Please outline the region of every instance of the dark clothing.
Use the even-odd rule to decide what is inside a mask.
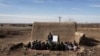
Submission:
[[[31,42],[29,42],[27,46],[29,48],[31,48]]]
[[[46,45],[44,41],[41,45],[41,49],[44,50],[46,50]]]
[[[49,50],[50,48],[50,47],[49,43],[46,43],[46,49]]]
[[[53,37],[52,36],[50,33],[48,36],[48,41],[52,42]]]

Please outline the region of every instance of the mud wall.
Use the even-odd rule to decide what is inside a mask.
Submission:
[[[37,40],[46,41],[49,33],[50,32],[54,35],[58,35],[61,42],[62,41],[73,41],[75,36],[76,27],[76,23],[74,22],[69,22],[71,23],[67,22],[69,23],[65,22],[65,23],[51,22],[47,23],[49,22],[35,22],[34,24],[33,22],[32,35],[32,40]]]

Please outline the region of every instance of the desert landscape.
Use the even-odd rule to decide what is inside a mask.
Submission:
[[[24,24],[13,24],[15,25],[9,24],[0,24],[1,25],[0,28],[0,56],[100,56],[100,52],[99,54],[100,50],[100,26],[99,26],[100,24],[94,24],[96,25],[92,24],[77,24],[77,31],[85,33],[87,38],[93,41],[96,45],[91,46],[89,45],[80,45],[80,50],[76,51],[53,51],[45,50],[39,51],[41,50],[34,50],[28,49],[23,45],[26,45],[31,39],[32,24],[26,24],[28,25]],[[10,48],[15,45],[19,45],[20,47],[13,49]],[[25,44],[20,44],[20,43],[24,43]],[[90,41],[85,41],[88,42]]]
[[[0,56],[100,56],[100,0],[0,0]]]

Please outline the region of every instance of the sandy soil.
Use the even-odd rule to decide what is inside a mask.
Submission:
[[[0,27],[0,33],[4,34],[2,35],[7,35],[3,37],[0,37],[0,56],[100,56],[100,52],[99,54],[100,50],[100,44],[96,45],[98,46],[90,47],[83,46],[82,45],[83,49],[82,48],[79,50],[75,52],[73,51],[59,51],[61,52],[57,51],[50,51],[46,50],[42,51],[38,50],[39,51],[28,49],[23,47],[12,51],[9,50],[8,45],[10,45],[12,43],[16,43],[20,42],[18,43],[23,42],[24,43],[30,41],[31,39],[31,27]],[[84,29],[86,28],[82,29],[84,28],[78,28],[78,31],[83,32],[85,33],[87,37],[96,39],[96,40],[100,41],[100,29],[91,29],[93,30],[89,29]]]

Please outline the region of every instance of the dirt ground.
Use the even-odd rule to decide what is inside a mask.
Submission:
[[[0,37],[0,45],[4,45],[9,43],[18,42],[26,42],[30,40],[31,34],[31,27],[0,27],[0,34],[5,35],[4,37]]]
[[[33,28],[29,27],[11,27],[7,26],[9,27],[2,26],[4,27],[0,27],[0,56],[100,56],[100,52],[99,54],[100,50],[100,43],[96,46],[92,47],[82,46],[83,48],[75,52],[76,51],[50,51],[46,50],[42,51],[38,50],[39,51],[33,50],[31,50],[23,47],[19,49],[11,51],[7,48],[11,43],[18,43],[22,42],[25,43],[31,40],[31,29]],[[78,28],[78,31],[81,32],[85,33],[87,37],[95,39],[99,41],[100,41],[100,29],[95,29],[87,28],[89,29],[85,28]]]

